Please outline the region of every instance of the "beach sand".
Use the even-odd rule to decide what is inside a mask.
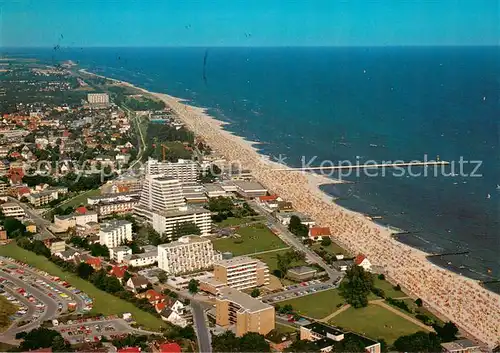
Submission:
[[[198,135],[202,136],[215,152],[220,154],[230,161],[238,161],[244,167],[252,170],[253,175],[271,191],[292,202],[295,208],[313,218],[318,225],[330,227],[334,240],[351,252],[365,254],[373,265],[383,269],[388,276],[407,290],[410,294],[423,300],[434,310],[447,317],[454,322],[464,331],[492,347],[500,342],[500,296],[487,290],[475,281],[438,267],[428,261],[424,252],[405,245],[392,238],[390,230],[369,220],[361,214],[345,209],[334,203],[330,197],[317,188],[319,184],[336,182],[325,177],[302,172],[277,170],[284,166],[266,160],[260,156],[250,142],[223,129],[224,123],[208,115],[204,109],[187,105],[180,99],[164,94],[152,93],[134,86],[128,83],[114,80],[129,87],[133,87],[162,100],[177,112],[188,128]]]

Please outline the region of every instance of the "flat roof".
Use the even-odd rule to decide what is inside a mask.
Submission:
[[[446,349],[446,350],[451,351],[455,351],[474,348],[478,348],[480,346],[475,343],[467,339],[460,339],[462,340],[458,340],[450,342],[443,343],[440,345]]]
[[[225,191],[220,185],[216,184],[203,184],[207,192],[214,192],[216,191],[225,192]]]
[[[196,207],[189,207],[191,208],[187,208],[187,210],[177,210],[165,211],[161,213],[160,214],[165,217],[172,217],[186,215],[204,213],[209,213],[211,212],[207,210],[202,208]]]
[[[344,334],[344,332],[332,326],[326,325],[322,323],[318,322],[313,322],[313,323],[303,326],[303,327],[308,329],[318,334],[323,336],[327,336],[327,334],[338,336]]]
[[[267,189],[263,185],[256,181],[248,181],[236,180],[232,182],[236,185],[236,186],[244,191],[267,191]]]
[[[243,311],[255,312],[271,308],[273,308],[271,305],[264,303],[259,300],[254,298],[249,295],[235,289],[228,287],[224,287],[219,290],[220,296],[216,299],[230,301],[242,307]]]
[[[216,265],[224,266],[225,267],[229,267],[247,264],[261,262],[259,259],[255,259],[247,256],[238,256],[240,257],[236,257],[229,259],[223,259],[216,261]]]
[[[210,242],[210,240],[206,238],[202,238],[201,236],[197,235],[188,235],[182,237],[175,241],[168,243],[158,245],[158,248],[168,248],[189,244],[206,242]]]
[[[306,274],[312,272],[317,272],[317,269],[307,266],[297,266],[299,267],[294,267],[289,269],[288,272],[292,272],[296,274]]]

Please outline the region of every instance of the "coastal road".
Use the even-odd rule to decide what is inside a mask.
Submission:
[[[278,237],[290,246],[304,253],[309,261],[316,263],[323,268],[328,275],[330,279],[324,283],[334,283],[340,280],[345,275],[341,272],[334,269],[329,265],[318,255],[303,244],[301,240],[291,233],[288,228],[279,222],[266,210],[255,201],[250,201],[249,203],[261,216],[265,217],[266,221],[273,225],[273,227],[279,231]]]
[[[195,328],[197,335],[199,351],[205,353],[209,353],[212,351],[211,347],[211,343],[210,334],[207,325],[204,309],[201,304],[195,301],[191,301],[191,305],[194,323]]]

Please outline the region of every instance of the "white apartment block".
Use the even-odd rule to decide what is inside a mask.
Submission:
[[[196,182],[198,178],[201,171],[201,168],[198,162],[190,160],[180,159],[175,163],[173,162],[161,162],[157,160],[153,159],[149,159],[146,165],[146,174],[156,175],[160,174],[178,179],[182,183],[189,183]]]
[[[105,93],[90,93],[87,95],[87,99],[90,105],[105,105],[109,104],[109,95]]]
[[[124,220],[114,220],[101,224],[99,235],[99,242],[101,245],[105,245],[109,248],[114,248],[120,246],[123,242],[132,240],[132,223]]]
[[[173,235],[174,228],[179,224],[188,222],[193,223],[200,229],[202,237],[211,234],[212,222],[210,213],[207,209],[193,207],[189,208],[185,207],[178,210],[159,213],[151,213],[152,218],[151,223],[152,227],[159,233],[169,237]]]
[[[0,206],[2,212],[5,217],[11,217],[20,219],[21,218],[25,217],[25,210],[15,203],[5,203]]]
[[[132,212],[135,206],[139,204],[138,200],[134,199],[129,201],[120,201],[109,203],[99,203],[96,207],[97,213],[101,216],[106,216],[112,214],[119,214],[123,213]]]
[[[120,263],[124,262],[124,257],[128,255],[132,255],[132,251],[130,247],[126,246],[117,246],[119,247],[110,248],[109,250],[110,254],[110,258],[114,261],[118,263]]]
[[[181,185],[178,179],[162,175],[146,175],[143,185],[139,203],[139,207],[144,208],[151,211],[160,212],[177,209],[186,205],[185,203],[182,191]]]
[[[85,212],[87,213],[81,214],[75,214],[73,215],[75,219],[75,225],[78,226],[83,226],[91,222],[98,222],[98,216],[96,212],[90,211]]]
[[[154,246],[143,246],[144,253],[126,255],[123,260],[128,266],[139,267],[147,266],[152,265],[158,261],[158,248]]]
[[[209,239],[205,239],[198,236],[185,236],[176,241],[158,246],[158,267],[169,274],[177,274],[199,270],[207,268],[213,265],[215,261],[219,260],[221,258],[220,254],[215,252],[212,242]]]
[[[40,207],[41,206],[49,203],[54,200],[57,200],[59,196],[57,190],[46,190],[44,191],[31,193],[27,195],[27,198],[30,203],[36,207]]]
[[[215,280],[225,283],[230,287],[240,290],[262,286],[269,284],[269,269],[267,265],[260,260],[251,258],[246,256],[241,256],[230,259],[219,260],[214,263],[214,276]]]

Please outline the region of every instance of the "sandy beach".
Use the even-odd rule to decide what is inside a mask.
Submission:
[[[277,170],[284,166],[266,160],[260,156],[250,142],[223,129],[223,123],[206,114],[204,109],[187,105],[177,98],[164,94],[149,92],[122,81],[113,81],[142,91],[146,94],[151,94],[167,103],[194,133],[203,137],[214,151],[222,155],[229,161],[238,161],[244,167],[252,170],[254,176],[271,191],[292,202],[295,208],[313,218],[319,226],[329,226],[335,241],[353,253],[364,253],[373,265],[384,269],[385,273],[414,296],[422,299],[428,305],[454,322],[464,331],[492,347],[500,342],[500,296],[483,288],[475,281],[438,267],[428,261],[425,253],[400,243],[391,237],[391,231],[369,220],[363,215],[343,208],[336,204],[317,187],[321,184],[336,182],[326,177],[302,172]]]

